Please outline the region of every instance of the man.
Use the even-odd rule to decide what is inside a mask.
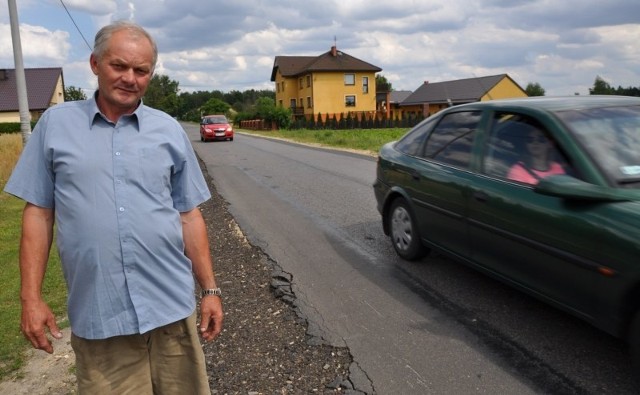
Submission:
[[[46,326],[55,338],[61,337],[55,318],[41,295],[41,287],[52,240],[54,221],[57,226],[57,243],[69,292],[68,306],[80,394],[160,393],[210,394],[205,363],[196,328],[194,274],[202,289],[200,331],[205,342],[215,339],[221,333],[223,316],[219,289],[216,284],[204,221],[198,208],[210,195],[189,140],[180,125],[168,115],[143,105],[141,99],[151,79],[157,59],[157,45],[145,30],[131,22],[117,22],[101,29],[96,36],[90,66],[98,80],[98,90],[90,100],[64,103],[50,108],[41,118],[4,190],[25,200],[20,256],[22,317],[21,330],[34,347],[52,353],[54,348],[44,332]]]

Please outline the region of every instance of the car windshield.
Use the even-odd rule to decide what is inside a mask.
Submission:
[[[564,111],[556,113],[565,123],[604,173],[618,185],[636,188],[640,186],[640,106],[625,106],[623,107],[609,107],[593,109]]]
[[[210,118],[205,118],[205,124],[220,124],[227,123],[227,121],[225,117],[208,117]]]

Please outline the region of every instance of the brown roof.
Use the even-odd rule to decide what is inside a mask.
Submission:
[[[456,104],[478,101],[495,86],[501,81],[506,78],[510,80],[517,86],[519,85],[506,74],[490,76],[431,83],[425,81],[421,86],[408,97],[399,104],[402,105],[411,105],[429,103],[446,103],[450,102]]]
[[[31,68],[25,69],[25,75],[28,97],[29,110],[32,111],[44,110],[50,106],[52,97],[55,91],[58,80],[58,78],[62,78],[62,68]],[[15,69],[0,69],[0,112],[4,112],[19,111]]]
[[[369,63],[363,61],[336,49],[333,46],[330,51],[316,57],[312,56],[276,56],[275,58],[271,76],[271,81],[275,81],[275,77],[278,70],[284,77],[292,77],[311,72],[351,71],[353,72],[360,71],[370,71],[377,72],[382,71],[382,69]]]

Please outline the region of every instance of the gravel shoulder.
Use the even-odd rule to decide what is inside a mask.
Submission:
[[[357,371],[348,349],[329,346],[323,340],[308,334],[306,319],[296,307],[295,296],[290,290],[291,274],[284,272],[258,248],[250,244],[227,209],[227,203],[217,192],[212,180],[202,165],[213,197],[201,207],[207,226],[218,284],[222,288],[225,319],[223,332],[217,341],[203,345],[213,394],[291,394],[314,393],[328,394],[345,393],[364,393],[354,389],[349,379],[350,368]],[[70,328],[63,330],[65,338],[54,341],[54,354],[50,355],[40,351],[28,350],[27,365],[14,376],[0,383],[0,394],[58,395],[75,394],[74,356],[69,342]]]

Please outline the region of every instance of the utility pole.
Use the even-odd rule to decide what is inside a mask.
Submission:
[[[25,73],[24,69],[20,36],[16,2],[15,0],[8,0],[11,31],[14,56],[18,102],[23,146],[26,144],[31,134],[31,116],[29,110]]]

